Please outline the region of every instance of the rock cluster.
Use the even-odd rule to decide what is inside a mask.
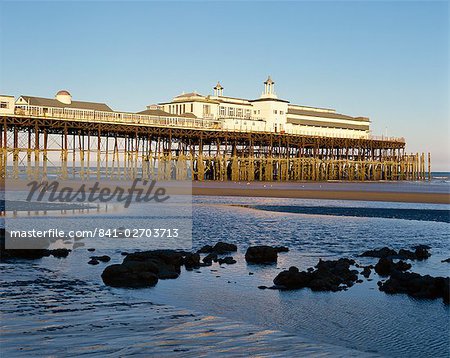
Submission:
[[[197,251],[197,253],[201,253],[208,254],[208,253],[225,254],[231,252],[236,252],[238,247],[234,244],[222,242],[217,242],[214,246],[208,245],[203,246],[202,248]]]
[[[314,291],[338,291],[351,286],[358,280],[358,271],[350,269],[350,266],[355,264],[355,261],[345,258],[331,261],[324,261],[320,260],[315,270],[305,271],[300,272],[297,267],[290,267],[289,270],[284,271],[277,275],[273,281],[277,288],[284,289],[298,289],[307,287]]]
[[[63,258],[67,257],[71,250],[63,248],[59,249],[0,249],[0,260],[12,258],[27,259],[33,260],[34,259],[38,259],[51,256],[58,258]]]
[[[263,264],[277,263],[278,253],[279,251],[274,247],[263,245],[259,246],[252,246],[248,248],[245,255],[245,259],[248,263]]]
[[[155,250],[128,254],[124,259],[122,264],[116,264],[106,267],[101,276],[104,283],[109,286],[116,287],[134,287],[134,288],[155,286],[159,279],[166,279],[177,278],[181,271],[180,267],[184,264],[184,256],[182,252],[171,250]],[[188,265],[193,261],[191,257],[187,259]]]
[[[386,276],[390,275],[393,271],[404,271],[408,270],[412,267],[411,264],[409,264],[401,260],[395,264],[391,258],[383,257],[381,257],[375,267],[375,272],[381,276]]]
[[[428,250],[430,247],[426,245],[419,245],[414,247],[414,251],[409,250],[405,249],[400,249],[398,252],[394,250],[387,247],[384,247],[380,249],[370,250],[366,251],[359,256],[363,257],[388,258],[395,259],[399,259],[406,260],[404,259],[417,260],[424,260],[431,256]]]
[[[231,252],[237,252],[237,246],[233,244],[222,242],[217,242],[214,246],[208,245],[203,246],[202,248],[197,251],[197,254],[207,254],[202,260],[201,266],[211,266],[212,262],[216,262],[220,264],[234,264],[237,262],[230,256],[220,258],[219,255],[227,254]]]
[[[442,277],[434,277],[427,275],[423,276],[416,273],[393,271],[389,279],[384,282],[379,284],[379,289],[384,292],[389,294],[404,293],[417,298],[429,298],[431,299],[442,298],[445,303],[449,304],[450,295],[449,291],[450,283],[450,279]]]

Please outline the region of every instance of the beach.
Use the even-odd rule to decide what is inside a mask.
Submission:
[[[319,182],[313,183],[309,182],[289,183],[265,182],[193,182],[192,195],[219,196],[258,197],[287,198],[311,199],[380,201],[387,202],[427,203],[442,204],[450,204],[450,193],[447,186],[434,185],[424,182],[417,182],[414,184],[402,182],[387,183],[373,182],[369,183],[365,182]]]
[[[114,355],[207,356],[214,354],[229,356],[244,356],[250,353],[258,356],[283,357],[298,354],[314,356],[367,356],[422,357],[426,355],[445,358],[450,353],[448,305],[437,299],[419,299],[403,294],[387,294],[380,291],[377,282],[384,279],[373,271],[369,279],[359,276],[363,281],[339,292],[315,292],[307,288],[292,291],[264,290],[257,287],[271,286],[276,275],[292,266],[306,270],[322,260],[334,260],[344,257],[354,259],[361,265],[374,265],[378,259],[358,256],[364,251],[386,246],[397,250],[423,244],[430,246],[431,257],[422,261],[409,261],[412,265],[411,271],[424,275],[448,276],[449,264],[442,261],[450,256],[447,221],[441,219],[440,213],[450,212],[448,204],[312,199],[246,196],[194,196],[192,202],[192,252],[221,241],[237,244],[237,252],[230,253],[236,264],[217,264],[192,270],[182,269],[178,278],[159,281],[154,287],[135,289],[107,287],[100,276],[108,265],[121,263],[124,259],[122,253],[149,250],[149,241],[144,238],[124,239],[92,238],[76,241],[76,248],[65,258],[46,257],[32,261],[18,260],[1,263],[0,270],[4,283],[0,296],[6,301],[1,308],[1,345],[10,357],[33,353],[76,356],[83,353],[92,356]],[[81,229],[107,224],[119,226],[118,217],[124,216],[124,212],[68,210],[66,214],[50,210],[45,213],[26,213],[20,219],[31,223],[45,220],[48,226],[58,225],[63,217]],[[280,253],[276,264],[267,265],[248,264],[244,256],[246,249],[254,245],[287,246],[290,252]],[[330,183],[328,189],[337,192],[349,187],[373,188],[382,193],[395,187],[402,192],[422,192],[427,184],[405,183],[396,186],[379,183]],[[125,217],[129,225],[145,225],[146,203],[131,205]],[[327,185],[322,183],[291,183],[279,186],[285,190],[296,190],[299,184],[309,189]],[[201,183],[203,187],[218,186],[225,193],[228,187],[251,186],[245,183]],[[88,264],[91,255],[108,255],[112,261],[93,266]],[[258,190],[275,194],[281,189],[268,190],[263,187],[267,182],[250,185]],[[443,196],[446,189],[437,185],[428,190]],[[395,212],[395,216],[385,217],[388,212]],[[417,216],[409,217],[409,211],[414,211]],[[193,183],[194,193],[199,184]]]

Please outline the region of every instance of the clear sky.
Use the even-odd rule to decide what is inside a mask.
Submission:
[[[224,94],[235,97],[258,98],[268,73],[275,81],[278,96],[297,104],[335,108],[340,113],[371,117],[373,134],[406,137],[408,152],[432,152],[433,170],[450,171],[449,118],[449,2],[187,2],[4,2],[0,2],[0,94],[52,97],[60,89],[68,89],[75,99],[104,102],[116,110],[139,111],[149,104],[166,101],[184,91],[196,91],[209,95],[219,79],[225,88]]]

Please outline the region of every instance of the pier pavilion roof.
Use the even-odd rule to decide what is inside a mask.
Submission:
[[[306,119],[300,119],[288,117],[287,119],[287,123],[295,124],[300,125],[320,127],[337,128],[343,129],[364,130],[369,130],[369,123],[353,124],[343,123],[331,122],[317,121]]]
[[[83,109],[88,110],[103,111],[112,112],[113,110],[107,105],[103,103],[90,102],[78,101],[73,101],[69,104],[63,103],[55,99],[44,98],[40,97],[24,96],[20,96],[18,101],[21,99],[25,100],[30,106],[36,105],[34,106],[53,107],[62,108]]]
[[[370,122],[369,118],[365,117],[354,117],[342,114],[331,112],[322,111],[306,110],[290,108],[288,106],[288,110],[287,114],[298,115],[327,118],[336,119],[341,119],[357,121],[366,122]]]
[[[193,113],[173,114],[164,111],[160,109],[149,109],[136,113],[139,114],[148,115],[152,116],[169,117],[173,117],[192,118],[198,118]]]

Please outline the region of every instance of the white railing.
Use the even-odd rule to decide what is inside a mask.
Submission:
[[[369,139],[376,140],[387,141],[396,142],[405,143],[405,138],[403,137],[397,137],[379,136],[371,135],[370,134]]]
[[[212,129],[222,129],[222,121],[197,118],[190,118],[163,116],[155,116],[121,112],[113,112],[75,109],[48,107],[21,105],[15,107],[15,114],[25,116],[52,118],[67,120],[73,120],[95,122],[101,122],[121,124],[135,124],[152,126],[175,127],[201,128]]]

